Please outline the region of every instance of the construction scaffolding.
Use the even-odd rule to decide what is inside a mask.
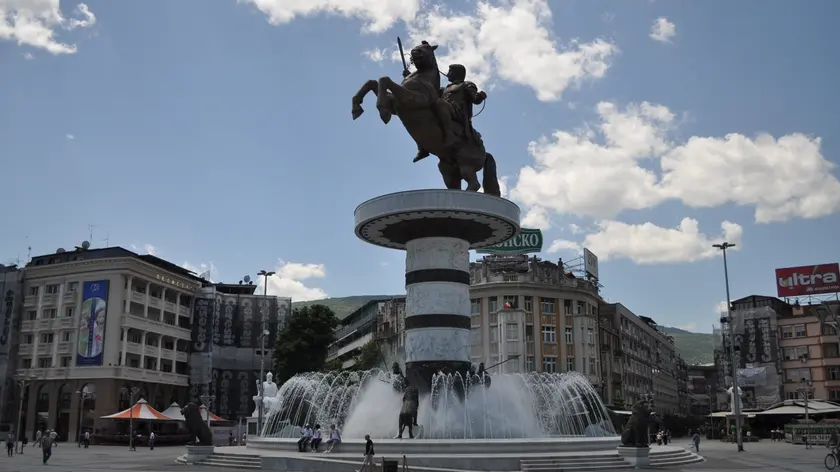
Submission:
[[[730,341],[729,330],[732,329],[735,346],[734,358],[737,366],[737,383],[743,392],[743,405],[745,409],[763,409],[781,401],[782,375],[778,333],[778,314],[769,307],[732,310],[731,320],[722,327],[717,326],[713,328],[714,342],[714,359],[719,378],[724,380],[717,394],[719,403],[731,403],[726,389],[732,386]],[[729,316],[725,311],[721,316]]]

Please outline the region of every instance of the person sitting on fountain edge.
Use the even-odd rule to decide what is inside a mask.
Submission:
[[[480,139],[480,134],[472,126],[472,106],[482,104],[487,97],[485,92],[479,91],[475,83],[466,80],[466,68],[460,64],[451,64],[446,75],[451,84],[440,90],[440,97],[433,108],[440,125],[443,136],[445,149],[452,149],[457,143],[452,127],[453,118],[463,125],[465,136],[468,142]],[[417,162],[429,156],[431,152],[418,146],[418,153],[412,162]]]
[[[309,424],[306,424],[304,428],[301,429],[301,433],[302,437],[298,442],[298,448],[299,452],[306,452],[306,449],[313,436],[313,432]]]

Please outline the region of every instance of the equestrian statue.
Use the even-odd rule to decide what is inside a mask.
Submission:
[[[403,56],[403,79],[400,85],[388,77],[367,81],[352,98],[352,116],[354,120],[363,114],[362,101],[370,91],[377,95],[376,107],[383,122],[388,124],[392,116],[396,115],[417,145],[418,150],[413,162],[417,162],[433,154],[439,158],[438,167],[447,189],[461,189],[462,180],[467,182],[467,191],[477,192],[483,185],[486,195],[501,196],[494,156],[486,152],[481,135],[472,126],[473,106],[482,104],[487,98],[486,93],[478,90],[475,84],[466,80],[466,68],[459,64],[451,65],[446,76],[450,83],[445,88],[441,88],[441,80],[435,53],[438,46],[422,41],[420,45],[413,48],[410,53],[410,61],[416,68],[415,72],[410,72]],[[481,184],[476,175],[483,169]],[[402,44],[398,37],[398,43],[402,55]]]

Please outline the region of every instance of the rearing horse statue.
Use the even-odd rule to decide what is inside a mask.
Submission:
[[[377,96],[376,106],[383,122],[387,125],[393,115],[397,116],[419,148],[440,158],[438,167],[447,189],[461,189],[461,180],[467,181],[467,191],[477,192],[482,186],[476,174],[483,169],[482,182],[487,195],[501,196],[494,157],[486,152],[481,137],[473,134],[470,121],[453,119],[451,125],[453,129],[454,141],[446,139],[446,129],[439,118],[441,94],[440,74],[434,51],[438,48],[423,41],[421,45],[415,47],[410,51],[411,61],[417,70],[407,75],[400,85],[386,76],[376,80],[368,80],[352,98],[352,116],[355,121],[364,111],[361,105],[366,94],[373,91]]]

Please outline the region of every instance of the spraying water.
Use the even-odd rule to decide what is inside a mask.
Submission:
[[[422,438],[455,439],[539,438],[565,436],[603,437],[616,435],[608,411],[587,379],[578,373],[565,373],[494,374],[490,388],[457,374],[437,375],[432,380],[431,394],[421,397],[418,422],[422,427]],[[402,397],[392,386],[392,373],[375,369],[366,371],[299,374],[282,385],[277,394],[278,403],[267,414],[263,437],[300,438],[300,426],[318,424],[327,430],[332,423],[338,425],[346,438],[362,438],[366,433],[375,438],[389,438],[396,434]],[[461,400],[461,392],[466,392],[465,400]]]

